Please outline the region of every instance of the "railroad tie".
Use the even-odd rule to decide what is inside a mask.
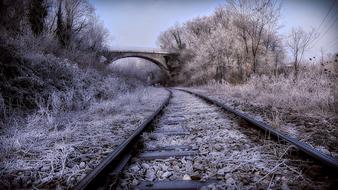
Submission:
[[[184,180],[174,180],[172,181],[158,181],[152,182],[144,181],[139,184],[136,189],[143,190],[188,190],[197,190],[203,187],[216,182],[218,181],[214,180],[209,180],[202,182],[203,181]]]
[[[186,117],[182,114],[168,114],[168,117],[172,118],[176,118],[185,119]]]
[[[145,151],[169,151],[167,150],[174,151],[174,150],[179,151],[179,150],[181,151],[186,150],[184,151],[191,150],[195,150],[198,148],[192,148],[191,146],[187,145],[173,145],[175,146],[171,146],[155,147],[147,147],[146,146]]]
[[[148,151],[150,152],[145,152],[140,154],[139,157],[140,159],[145,160],[162,159],[166,159],[172,157],[176,158],[179,157],[189,156],[193,156],[198,154],[198,151]]]
[[[171,136],[170,135],[174,136],[175,135],[189,135],[190,133],[189,131],[185,130],[157,130],[152,133],[154,134],[167,135]]]
[[[167,126],[176,125],[180,125],[180,122],[174,121],[172,120],[167,121],[163,122],[164,125],[169,125]]]

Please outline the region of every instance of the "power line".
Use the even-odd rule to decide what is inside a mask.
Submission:
[[[333,2],[331,6],[325,16],[320,24],[317,29],[318,35],[319,36],[315,39],[314,39],[313,43],[317,42],[323,38],[331,29],[336,24],[337,18],[332,22],[332,23],[327,29],[324,33],[320,34],[321,27],[322,27],[328,17],[335,6],[335,5],[337,1],[338,0],[333,0]]]
[[[335,43],[338,43],[338,38],[334,39],[336,40],[330,41],[332,42],[328,44],[331,45]]]
[[[318,33],[320,29],[323,24],[326,20],[332,10],[335,5],[335,4],[337,1],[338,0],[333,0],[333,2],[327,13],[321,22],[317,29]]]
[[[335,25],[337,23],[338,19],[337,19],[332,22],[332,23],[327,29],[321,36],[321,37],[318,38],[318,40],[322,39]]]
[[[338,48],[338,40],[335,40],[335,42],[334,40],[332,44],[331,42],[328,46],[328,48],[331,48],[337,46]]]

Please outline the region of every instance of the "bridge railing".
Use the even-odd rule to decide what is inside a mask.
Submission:
[[[174,51],[169,51],[157,48],[153,48],[139,47],[112,47],[111,49],[110,47],[108,51],[113,52],[129,52],[140,53],[138,52],[147,53],[157,53],[170,54],[179,53]]]

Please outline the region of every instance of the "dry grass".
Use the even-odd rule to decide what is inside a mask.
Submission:
[[[256,119],[267,123],[292,136],[312,145],[326,154],[338,158],[337,121],[338,121],[336,103],[337,105],[337,86],[336,81],[338,76],[334,69],[333,65],[327,64],[328,65],[312,64],[303,67],[298,80],[294,81],[292,73],[288,76],[280,76],[276,77],[272,76],[259,76],[253,77],[243,84],[233,85],[226,83],[211,83],[208,85],[196,87],[193,89],[217,99],[243,112],[245,112]]]
[[[164,98],[165,91],[146,86],[140,81],[118,75],[93,65],[99,63],[95,53],[71,49],[62,49],[52,44],[56,41],[49,35],[36,38],[24,34],[16,37],[0,36],[0,49],[2,53],[0,57],[0,150],[0,175],[1,179],[0,189],[17,188],[41,188],[72,187],[106,155],[125,139],[135,128],[139,122],[153,111]]]
[[[333,114],[334,110],[334,104],[335,98],[333,94],[334,83],[332,83],[329,76],[320,74],[313,72],[303,72],[298,81],[294,82],[292,76],[283,76],[273,77],[263,76],[250,78],[248,82],[240,85],[233,85],[226,83],[221,84],[219,83],[211,83],[208,85],[202,87],[202,88],[220,93],[229,98],[248,103],[267,106],[277,109],[282,108],[288,110],[288,109],[297,111],[301,113],[309,114],[324,115]]]
[[[167,93],[163,90],[150,87],[142,87],[126,93],[120,93],[113,99],[97,101],[90,104],[87,109],[73,112],[60,112],[56,110],[50,110],[44,106],[40,106],[37,112],[26,117],[13,119],[2,132],[0,136],[1,150],[2,154],[0,160],[1,164],[1,187],[24,187],[49,188],[57,186],[71,187],[87,173],[95,167],[101,159],[110,152],[125,139],[146,116],[151,114],[161,102]],[[53,104],[57,104],[59,97],[53,95]],[[52,106],[56,108],[59,106]]]

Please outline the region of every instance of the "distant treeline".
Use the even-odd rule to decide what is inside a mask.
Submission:
[[[83,50],[101,50],[104,46],[104,41],[107,36],[107,32],[98,20],[95,15],[94,9],[87,0],[61,0],[57,1],[53,0],[30,0],[26,1],[16,0],[0,0],[0,32],[4,38],[4,34],[11,36],[25,35],[33,37],[50,36],[54,37],[57,41],[56,43],[62,48],[75,48]]]
[[[282,73],[287,74],[293,72],[296,79],[299,71],[299,64],[302,60],[304,52],[309,48],[310,44],[316,36],[314,31],[307,32],[300,28],[296,28],[291,31],[289,35],[283,38],[278,32],[279,27],[278,23],[280,15],[281,2],[277,0],[230,0],[224,5],[216,9],[211,16],[199,17],[187,22],[175,26],[162,33],[159,38],[159,43],[162,49],[175,50],[181,52],[179,59],[172,65],[174,77],[179,84],[204,84],[211,80],[222,81],[227,81],[233,83],[241,83],[247,81],[250,76],[264,74],[277,76]],[[287,50],[290,50],[292,57],[292,65],[282,64],[286,61]]]

